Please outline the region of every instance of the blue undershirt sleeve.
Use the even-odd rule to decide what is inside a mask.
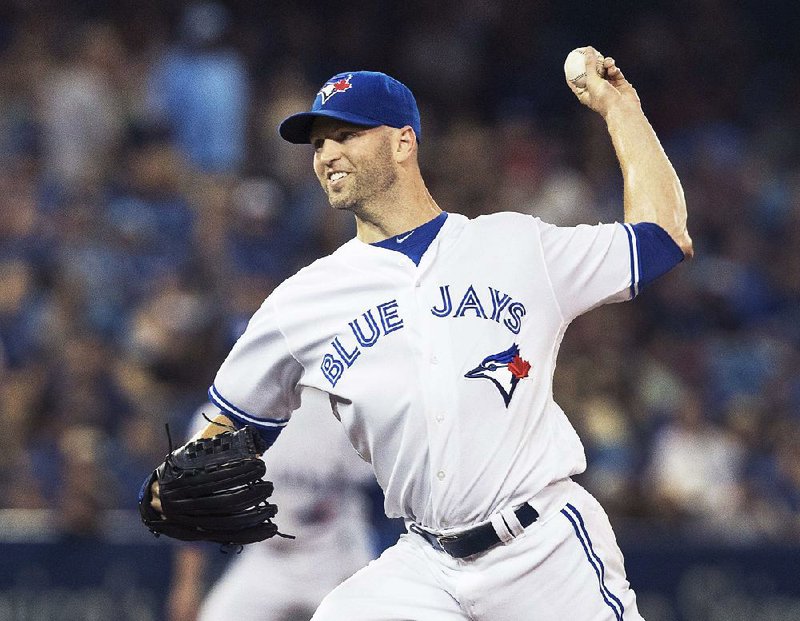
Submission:
[[[635,245],[638,259],[639,271],[638,289],[641,289],[669,271],[684,259],[684,253],[677,244],[665,230],[657,224],[649,222],[630,224],[635,236]]]

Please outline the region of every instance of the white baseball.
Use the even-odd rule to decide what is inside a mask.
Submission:
[[[564,70],[566,78],[570,82],[577,88],[582,89],[586,87],[585,48],[577,48],[570,52],[567,57],[564,66]],[[599,75],[603,76],[603,68],[602,64],[603,58],[601,54],[597,64],[597,71]]]

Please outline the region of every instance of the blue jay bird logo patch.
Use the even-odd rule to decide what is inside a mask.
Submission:
[[[500,393],[507,408],[520,379],[527,378],[531,367],[529,362],[521,358],[518,345],[515,343],[507,350],[488,356],[476,367],[466,373],[464,377],[471,379],[485,379],[491,381]]]
[[[317,95],[321,97],[321,103],[324,104],[334,95],[338,93],[344,92],[353,87],[350,81],[352,78],[352,74],[327,83],[318,91]]]

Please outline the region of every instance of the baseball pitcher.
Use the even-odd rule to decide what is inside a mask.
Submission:
[[[603,58],[587,46],[585,86],[568,83],[580,102],[604,118],[625,180],[622,222],[561,228],[518,213],[498,213],[471,219],[441,210],[424,184],[417,157],[425,142],[415,98],[406,86],[381,72],[339,72],[321,87],[310,110],[289,116],[278,129],[286,141],[313,145],[313,168],[333,208],[348,210],[356,217],[357,237],[282,283],[263,303],[219,370],[208,394],[220,413],[201,435],[214,438],[223,426],[257,432],[253,450],[267,450],[289,422],[305,386],[329,393],[333,412],[361,457],[370,463],[385,494],[385,513],[406,520],[407,532],[378,558],[331,592],[317,610],[313,621],[619,620],[640,618],[611,526],[599,503],[570,478],[587,466],[580,439],[552,396],[552,381],[560,342],[572,319],[602,304],[625,301],[692,253],[683,192],[677,176],[640,106],[639,98],[612,58]],[[210,523],[225,531],[213,540],[243,542],[276,534],[266,496],[241,493],[230,506],[236,520],[226,524],[222,505],[213,502],[216,520],[196,524],[190,535],[209,538]],[[174,485],[162,466],[143,488],[141,503],[148,527],[169,534],[174,520],[191,525],[163,496]]]

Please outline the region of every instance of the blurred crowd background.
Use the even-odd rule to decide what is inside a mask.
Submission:
[[[209,3],[145,0],[5,0],[0,12],[0,509],[55,509],[64,533],[90,535],[105,509],[134,509],[139,484],[166,453],[165,421],[180,430],[200,404],[217,368],[252,314],[277,283],[355,234],[351,216],[329,210],[312,172],[310,149],[283,144],[275,128],[284,115],[307,107],[326,78],[346,69],[377,69],[393,74],[413,88],[422,112],[421,167],[441,208],[471,216],[503,210],[521,211],[561,225],[622,219],[621,176],[602,120],[577,102],[564,83],[562,61],[572,48],[589,44],[614,57],[631,80],[684,185],[696,255],[629,303],[598,309],[576,321],[562,343],[555,394],[584,439],[590,468],[580,480],[604,503],[622,538],[633,533],[667,533],[730,542],[800,541],[800,138],[799,21],[796,3],[707,0],[631,3],[356,0],[345,5],[307,0]]]

